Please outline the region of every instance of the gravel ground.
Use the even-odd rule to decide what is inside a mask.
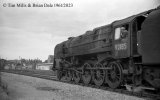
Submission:
[[[143,98],[139,98],[131,96],[120,94],[103,90],[86,87],[75,85],[68,84],[59,82],[53,81],[37,78],[27,76],[19,75],[8,73],[2,73],[2,81],[7,84],[9,93],[9,97],[13,99],[11,100],[144,100]]]

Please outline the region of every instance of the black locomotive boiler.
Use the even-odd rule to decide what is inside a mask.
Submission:
[[[72,37],[68,38],[68,40],[56,45],[54,53],[54,61],[53,70],[56,70],[57,72],[58,79],[65,79],[68,81],[75,81],[75,83],[79,83],[80,81],[87,85],[88,84],[93,83],[98,86],[100,86],[103,84],[108,84],[109,87],[114,88],[128,84],[131,84],[135,86],[142,86],[151,87],[156,89],[160,89],[160,8],[155,8],[157,9],[152,9],[130,17],[120,20],[115,21],[110,24],[96,28],[90,31],[86,31],[86,33],[82,35],[76,37]]]

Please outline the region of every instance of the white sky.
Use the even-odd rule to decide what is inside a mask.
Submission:
[[[76,36],[84,33],[88,30],[92,30],[93,28],[108,24],[116,20],[122,19],[149,9],[156,8],[160,4],[159,0],[1,0],[0,3],[0,57],[10,59],[19,59],[19,57],[30,59],[38,58],[44,60],[48,58],[48,55],[54,55],[54,48],[56,44],[61,42],[72,36]],[[29,8],[7,7],[3,7],[3,3],[37,3],[41,4],[46,3],[73,3],[73,7],[69,8],[61,7],[63,8],[53,7],[49,8],[45,7],[39,8],[32,8],[34,7]]]

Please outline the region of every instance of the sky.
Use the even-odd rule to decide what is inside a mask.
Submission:
[[[85,31],[90,30],[103,25],[106,25],[116,20],[119,20],[144,11],[155,8],[160,5],[159,0],[0,0],[0,58],[9,59],[7,60],[24,58],[27,59],[34,59],[38,58],[44,61],[48,58],[48,55],[54,55],[54,47],[59,43],[63,41],[67,40],[67,38],[73,36],[77,36],[85,33]],[[16,7],[10,7],[9,4],[16,5],[20,3],[26,4],[30,3],[31,4],[35,3],[36,4],[54,4],[58,3],[60,4],[69,3],[73,4],[73,7],[20,7],[14,6]],[[3,7],[5,3],[8,7]]]

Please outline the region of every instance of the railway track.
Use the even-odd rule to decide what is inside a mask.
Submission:
[[[88,85],[87,86],[82,83],[76,84],[72,81],[73,82],[68,82],[63,79],[59,81],[57,78],[56,74],[52,71],[41,71],[25,70],[3,70],[0,72],[5,72],[10,73],[24,75],[34,77],[41,78],[49,80],[53,80],[55,81],[67,83],[71,84],[84,86],[94,88],[100,89],[108,91],[115,92],[128,95],[133,96],[139,97],[141,98],[145,98],[153,100],[160,100],[160,93],[153,93],[153,91],[151,92],[145,92],[147,91],[143,92],[145,91],[141,92],[135,92],[126,90],[126,88],[124,87],[119,88],[121,89],[112,89],[108,87],[104,86],[101,86],[99,87],[92,84]]]

